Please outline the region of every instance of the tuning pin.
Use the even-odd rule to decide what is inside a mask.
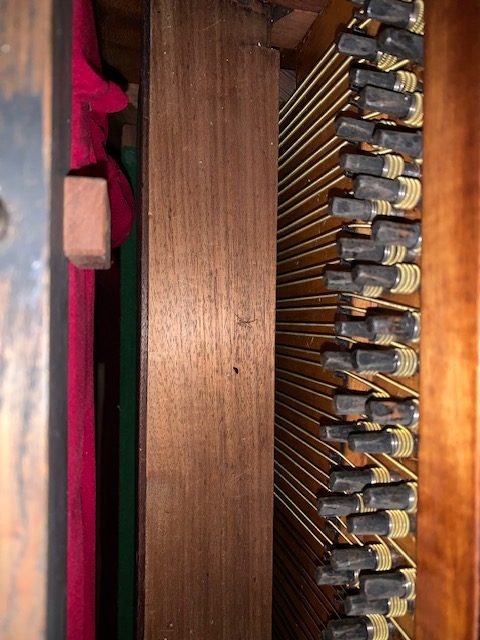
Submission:
[[[402,314],[367,316],[361,320],[340,320],[335,322],[335,332],[337,336],[356,338],[363,338],[376,343],[385,344],[389,344],[394,341],[405,342],[418,340],[420,331],[420,321],[418,313],[411,312],[407,312]]]
[[[340,34],[337,43],[337,51],[342,54],[360,58],[374,63],[379,57],[379,53],[376,39],[372,37],[351,32],[345,31]]]
[[[363,237],[356,237],[347,236],[338,238],[336,245],[338,254],[341,259],[347,261],[358,260],[376,262],[382,262],[385,255],[385,246],[376,243],[369,238]]]
[[[324,285],[327,290],[332,291],[339,291],[344,292],[357,293],[361,291],[361,288],[353,282],[351,271],[347,271],[329,268],[326,268],[322,275]]]
[[[374,86],[389,90],[411,92],[423,88],[415,73],[403,70],[395,72],[384,72],[370,68],[357,67],[353,66],[350,70],[349,75],[350,88],[356,92],[367,85]]]
[[[394,539],[398,539],[406,537],[415,530],[415,520],[414,516],[410,516],[406,511],[398,510],[390,510],[388,511],[377,511],[373,513],[357,514],[347,516],[347,528],[348,532],[354,535],[365,536],[385,536]]]
[[[390,202],[395,206],[409,210],[415,208],[418,204],[421,198],[422,193],[420,180],[403,176],[394,179],[384,178],[361,174],[355,177],[353,184],[353,189],[354,195],[360,199],[371,200],[382,200]]]
[[[366,315],[367,330],[376,337],[373,339],[378,342],[388,343],[390,341],[406,342],[418,340],[420,333],[420,315],[415,312],[407,312],[400,314],[378,315]]]
[[[366,404],[366,412],[369,419],[382,425],[390,425],[394,424],[406,427],[412,427],[418,425],[419,413],[419,404],[417,399],[411,398],[403,399],[377,398],[371,397]]]
[[[410,60],[419,65],[423,65],[423,37],[402,29],[396,29],[392,27],[388,27],[379,32],[377,37],[378,49],[383,52],[397,58]]]
[[[356,594],[347,596],[344,601],[344,609],[347,616],[383,615],[387,618],[396,618],[401,617],[412,611],[412,608],[407,600],[398,598],[394,598],[378,600],[368,600],[364,594]]]
[[[366,507],[378,510],[404,510],[410,513],[415,511],[417,506],[417,486],[415,482],[402,482],[404,483],[372,486],[365,489],[363,496],[364,503]]]
[[[383,245],[365,236],[344,236],[337,239],[337,252],[340,258],[345,261],[357,261],[374,262],[391,265],[400,262],[406,262],[415,259],[415,254],[402,247],[398,247],[394,245]]]
[[[335,124],[336,135],[341,138],[353,143],[364,142],[372,142],[375,129],[375,122],[346,116],[336,117]]]
[[[350,392],[345,393],[341,392],[336,392],[333,397],[333,404],[335,415],[366,415],[366,403],[370,396],[370,394]]]
[[[358,264],[354,266],[351,272],[351,278],[354,286],[361,288],[370,287],[379,289],[377,292],[379,296],[383,291],[388,291],[395,294],[408,294],[415,293],[418,289],[420,285],[420,269],[417,264],[403,263],[392,265],[384,265]],[[371,294],[375,297],[375,289]]]
[[[353,370],[353,366],[352,353],[347,351],[324,351],[320,357],[321,365],[326,369],[330,371],[349,371]]]
[[[332,469],[329,479],[329,486],[332,491],[349,493],[362,491],[367,485],[381,483],[398,482],[401,478],[397,472],[381,467],[344,467]]]
[[[398,565],[396,564],[402,561],[402,557],[388,546],[384,544],[379,543],[377,544],[369,544],[362,546],[334,547],[331,553],[331,562],[334,569],[341,571],[362,571],[366,570],[379,571],[387,571]]]
[[[369,0],[365,7],[366,15],[370,18],[392,26],[411,31],[415,33],[423,34],[424,26],[424,11],[423,2],[408,2],[396,0]]]
[[[414,569],[401,569],[391,572],[375,573],[363,575],[360,580],[360,591],[370,600],[382,600],[386,598],[399,598],[409,600],[415,599],[415,583],[416,573]]]
[[[372,233],[372,239],[380,243],[402,246],[412,250],[417,250],[421,244],[421,226],[420,222],[414,221],[394,221],[380,218],[373,221],[371,229]]]
[[[358,573],[353,571],[339,571],[335,570],[329,565],[317,566],[315,577],[316,584],[319,586],[331,586],[352,585],[358,581]]]
[[[345,516],[350,514],[363,512],[365,509],[362,496],[361,494],[354,494],[348,495],[340,494],[338,495],[329,495],[318,498],[317,505],[318,514],[323,517],[329,518]]]
[[[422,174],[419,165],[412,163],[406,163],[402,157],[398,155],[389,154],[377,155],[367,155],[347,153],[341,156],[340,161],[341,166],[347,174],[363,174],[382,177],[395,178],[402,175],[412,177],[418,177]]]
[[[347,442],[350,433],[355,430],[355,423],[348,422],[350,423],[338,423],[326,425],[320,425],[319,430],[319,436],[322,441],[335,442]]]
[[[391,126],[386,128],[379,128],[375,130],[373,137],[373,144],[386,149],[390,149],[397,153],[406,155],[415,158],[422,158],[423,136],[421,131],[401,131]]]
[[[337,336],[348,337],[363,338],[369,340],[374,340],[374,334],[369,329],[365,319],[360,320],[340,320],[335,322],[335,332]]]
[[[380,640],[392,640],[395,636],[395,627],[385,617],[378,615],[374,616],[353,617],[345,619],[331,620],[323,634],[323,640]]]
[[[393,207],[389,202],[383,201],[370,201],[353,198],[338,197],[334,197],[329,200],[328,211],[329,215],[336,217],[344,218],[349,220],[354,219],[364,221],[370,221],[378,215],[390,215],[393,211]],[[394,214],[398,215],[400,213],[397,209]]]
[[[352,451],[357,453],[380,454],[390,455],[395,458],[406,458],[412,456],[416,450],[417,444],[417,439],[409,430],[402,428],[387,428],[380,431],[364,432],[353,432],[348,435],[348,446]]]
[[[380,373],[389,374],[398,377],[411,377],[418,371],[418,354],[412,349],[407,347],[383,349],[375,348],[358,348],[351,352],[354,370],[363,373]]]
[[[393,91],[372,86],[366,86],[360,92],[353,103],[360,108],[387,114],[403,120],[405,124],[415,127],[420,127],[423,123],[423,96],[420,92],[410,93],[405,93]]]

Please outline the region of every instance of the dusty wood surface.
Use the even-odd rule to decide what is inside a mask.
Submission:
[[[0,242],[0,358],[2,364],[0,380],[0,639],[5,640],[32,638],[57,640],[65,637],[66,463],[66,284],[67,264],[62,252],[62,180],[68,167],[69,151],[66,123],[70,110],[69,44],[70,2],[23,0],[5,0],[1,3],[0,40],[0,162],[1,190],[0,212],[2,235]]]
[[[105,179],[80,176],[67,176],[64,182],[64,249],[66,257],[79,268],[90,269],[110,269],[111,260],[110,207],[109,203],[107,183]]]
[[[462,3],[461,12],[454,0],[440,0],[426,4],[427,15],[425,123],[424,200],[422,274],[421,400],[420,495],[418,554],[417,640],[442,640],[449,638],[472,640],[478,638],[479,606],[479,539],[480,497],[479,475],[480,459],[478,373],[479,353],[479,335],[480,163],[479,151],[480,141],[480,59],[471,55],[480,30],[480,5],[473,0]]]
[[[150,91],[147,112],[144,199],[144,215],[148,217],[148,328],[145,312],[142,321],[148,337],[146,416],[140,443],[145,445],[145,509],[145,538],[140,540],[139,558],[145,561],[144,623],[140,638],[254,640],[270,637],[271,595],[273,432],[273,353],[278,75],[278,53],[261,45],[266,42],[266,18],[259,12],[245,11],[231,2],[202,0],[193,4],[172,0],[156,0],[151,3],[150,54]]]

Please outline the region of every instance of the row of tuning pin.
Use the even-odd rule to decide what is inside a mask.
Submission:
[[[336,240],[341,267],[326,267],[323,278],[327,290],[375,299],[385,294],[406,295],[417,292],[420,285],[420,269],[416,263],[421,247],[421,225],[405,216],[421,204],[421,174],[423,107],[423,86],[415,70],[423,61],[424,8],[422,0],[352,0],[360,8],[359,19],[369,18],[384,23],[375,38],[360,29],[341,34],[337,44],[338,51],[360,60],[349,70],[350,87],[356,94],[350,103],[366,117],[359,118],[344,114],[336,119],[336,136],[355,145],[368,145],[370,150],[343,154],[340,165],[352,180],[352,191],[343,197],[332,197],[329,202],[329,215],[349,220],[371,223],[371,236],[343,234]],[[397,629],[391,621],[412,611],[415,597],[415,570],[404,566],[405,560],[387,540],[361,546],[333,547],[325,564],[317,569],[316,580],[319,585],[335,585],[357,590],[344,598],[345,618],[330,621],[324,633],[324,640],[389,640],[396,637]],[[318,513],[326,518],[346,517],[347,532],[356,536],[377,536],[392,540],[410,535],[416,527],[417,484],[382,466],[357,468],[335,467],[330,472],[330,495],[318,498]],[[358,342],[350,351],[326,351],[320,356],[323,367],[334,372],[380,373],[401,377],[415,376],[420,365],[413,345],[420,337],[420,316],[417,312],[386,313],[375,308],[358,317],[342,313],[335,324],[336,340]],[[333,399],[335,413],[345,421],[320,426],[320,436],[325,441],[346,443],[353,452],[388,455],[399,458],[409,457],[416,452],[419,407],[417,398],[395,398],[382,394],[338,390]],[[387,70],[402,60],[410,61],[410,69]]]

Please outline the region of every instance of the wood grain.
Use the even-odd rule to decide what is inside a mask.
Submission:
[[[147,141],[144,177],[148,200],[143,209],[148,218],[148,348],[146,418],[143,437],[146,449],[145,472],[145,537],[140,539],[139,558],[145,557],[144,631],[140,637],[184,640],[188,638],[250,640],[271,636],[271,588],[273,448],[273,356],[278,75],[278,53],[264,47],[267,31],[265,16],[222,0],[201,0],[193,4],[174,0],[155,0],[151,5]]]
[[[66,527],[66,458],[67,266],[62,247],[63,181],[69,162],[68,120],[70,113],[70,1],[3,0],[0,4],[2,18],[0,26],[0,145],[3,151],[0,157],[1,192],[0,213],[3,234],[0,243],[0,406],[0,639],[5,640],[31,638],[58,640],[65,637]]]
[[[479,479],[480,457],[479,419],[479,354],[480,332],[479,320],[480,226],[480,58],[472,54],[480,28],[480,4],[473,0],[465,0],[460,9],[454,0],[439,0],[426,4],[425,121],[424,200],[422,270],[421,408],[420,493],[418,552],[417,640],[442,640],[449,638],[472,640],[478,638],[479,595],[480,489]]]
[[[107,181],[101,178],[93,178],[82,176],[66,176],[64,183],[64,249],[66,257],[79,268],[88,269],[108,269],[111,265],[110,207],[108,194]]]

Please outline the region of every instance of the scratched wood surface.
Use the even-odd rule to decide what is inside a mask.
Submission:
[[[69,51],[70,1],[1,0],[0,5],[0,93],[0,296],[0,403],[0,639],[5,640],[32,638],[57,640],[65,637],[66,463],[66,265],[62,244],[62,180],[68,168],[69,154],[67,119],[70,110]]]
[[[478,310],[480,229],[480,58],[472,52],[477,43],[480,26],[480,4],[472,0],[462,1],[461,10],[455,0],[435,0],[427,3],[425,126],[425,156],[422,276],[421,405],[421,444],[419,454],[420,475],[417,600],[417,640],[477,639],[479,631],[480,448],[479,427],[479,314]]]
[[[150,10],[149,92],[146,108],[144,160],[144,231],[148,253],[148,295],[143,301],[144,345],[148,339],[148,360],[142,385],[146,385],[146,408],[141,437],[145,458],[140,461],[140,502],[145,498],[144,538],[140,538],[140,577],[144,571],[144,626],[140,619],[139,638],[181,640],[188,638],[237,640],[269,638],[271,623],[271,590],[273,447],[273,370],[278,79],[278,53],[265,47],[268,26],[262,11],[245,11],[240,4],[221,0],[201,0],[192,4],[177,0],[153,0]]]

